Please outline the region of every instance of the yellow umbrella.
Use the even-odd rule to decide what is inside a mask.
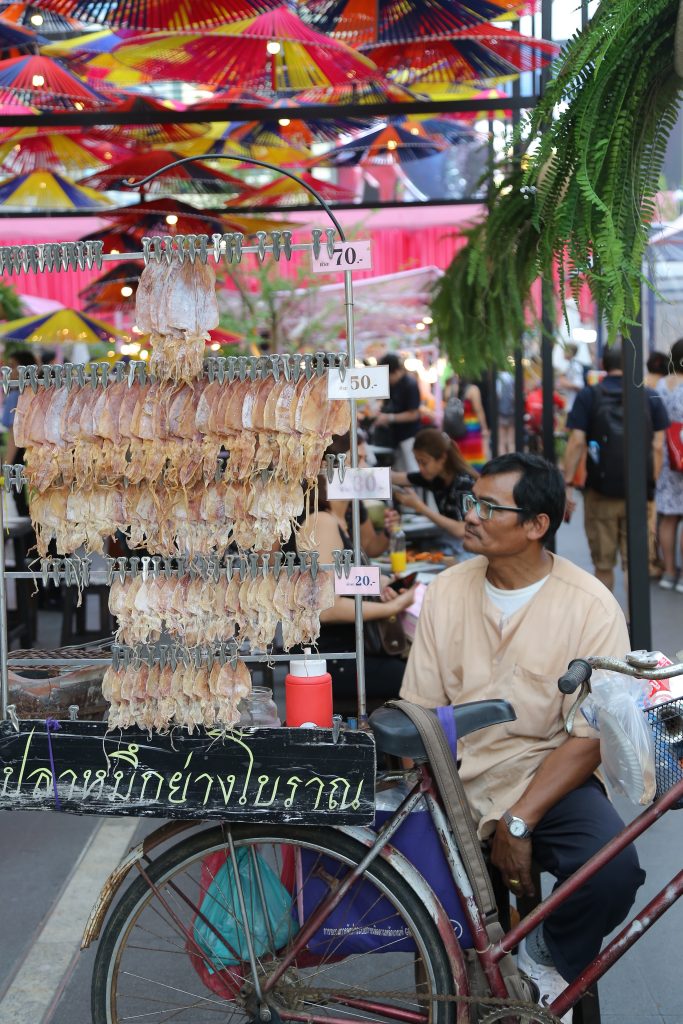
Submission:
[[[94,344],[113,341],[122,333],[111,324],[91,317],[77,310],[65,308],[54,312],[12,320],[0,325],[0,338],[4,341],[21,341],[25,343],[48,344],[52,345],[79,342]]]
[[[112,50],[124,40],[121,35],[109,29],[105,29],[71,38],[61,39],[42,47],[41,54],[68,59],[72,69],[89,80],[94,85],[108,84],[122,89],[151,82],[150,76],[132,67],[124,67],[112,54]]]
[[[62,176],[51,172],[36,171],[32,173],[19,175],[8,179],[0,185],[0,206],[6,208],[48,210],[66,210],[97,209],[112,206],[111,201],[101,193],[85,186],[81,186]]]

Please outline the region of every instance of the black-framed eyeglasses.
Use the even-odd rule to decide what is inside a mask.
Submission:
[[[461,499],[463,516],[472,510],[474,510],[479,519],[483,521],[487,521],[491,519],[495,511],[510,511],[519,513],[523,513],[529,510],[518,507],[495,504],[483,499],[477,499],[472,492],[463,494]]]

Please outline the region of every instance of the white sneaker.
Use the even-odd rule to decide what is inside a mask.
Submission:
[[[675,587],[675,591],[683,594],[683,578],[679,578],[679,579]]]
[[[539,1005],[547,1008],[566,988],[568,983],[564,980],[555,967],[540,964],[533,960],[527,952],[525,939],[520,944],[517,959],[518,968],[523,973],[536,985],[539,991],[538,1000]],[[562,1024],[572,1024],[573,1016],[573,1010],[569,1009],[561,1018]]]
[[[661,576],[658,584],[661,589],[666,590],[673,590],[676,582],[674,577],[665,574]]]

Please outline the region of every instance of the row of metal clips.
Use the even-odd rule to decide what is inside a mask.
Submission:
[[[0,274],[10,276],[23,272],[49,272],[73,269],[101,269],[103,260],[103,242],[91,240],[75,242],[65,242],[0,246]]]
[[[155,377],[149,373],[146,361],[132,360],[127,363],[119,361],[113,364],[106,362],[51,364],[41,367],[34,365],[18,367],[18,379],[12,379],[10,366],[0,366],[0,386],[6,395],[11,388],[18,387],[21,394],[28,386],[36,393],[39,388],[80,387],[104,388],[111,384],[126,381],[130,387],[137,381],[141,384],[154,383]],[[341,379],[345,378],[347,366],[347,354],[318,352],[302,354],[280,354],[269,356],[211,356],[204,360],[204,372],[210,382],[257,381],[272,375],[276,381],[282,376],[287,380],[298,381],[303,374],[308,381],[315,376],[322,377],[331,369],[338,369]]]
[[[158,665],[163,669],[168,665],[174,670],[180,666],[198,669],[205,663],[210,669],[217,660],[222,666],[229,662],[235,667],[239,657],[239,648],[237,643],[233,641],[218,644],[210,647],[202,646],[187,647],[183,645],[166,643],[146,644],[131,646],[113,643],[111,648],[112,656],[112,666],[115,671],[130,667],[137,669],[143,664],[149,666]]]
[[[143,250],[142,257],[145,264],[165,262],[170,265],[175,260],[182,264],[186,261],[207,263],[211,254],[216,264],[222,260],[230,265],[240,263],[245,254],[255,254],[260,263],[270,254],[277,262],[283,257],[290,261],[294,252],[311,248],[317,259],[324,243],[331,258],[338,236],[333,228],[312,230],[312,243],[297,244],[293,242],[292,232],[288,230],[255,231],[256,245],[245,244],[245,234],[237,232],[213,233],[210,240],[208,234],[181,234],[158,236],[144,236],[142,240]]]
[[[62,558],[50,558],[40,559],[41,570],[40,575],[46,588],[51,581],[57,588],[62,582],[68,585],[75,585],[80,588],[89,587],[91,575],[91,561],[86,557],[73,556]]]

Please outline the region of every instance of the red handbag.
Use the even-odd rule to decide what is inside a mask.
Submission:
[[[678,472],[683,472],[683,423],[679,422],[672,422],[667,429],[666,437],[670,468]]]

